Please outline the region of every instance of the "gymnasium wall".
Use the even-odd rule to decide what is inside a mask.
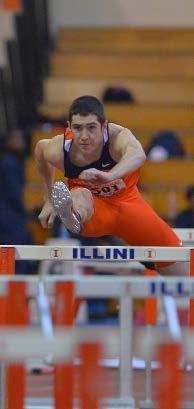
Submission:
[[[194,7],[193,0],[109,0],[54,0],[49,0],[50,12],[50,24],[52,32],[55,33],[59,26],[117,26],[121,25],[142,26],[194,26],[194,21],[193,17],[194,13]]]

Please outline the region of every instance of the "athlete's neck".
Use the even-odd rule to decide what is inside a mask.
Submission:
[[[100,143],[98,148],[93,151],[92,150],[92,149],[88,151],[89,152],[79,149],[73,142],[72,144],[70,152],[70,158],[73,164],[77,165],[78,166],[85,166],[93,163],[99,160],[101,160],[100,159],[102,155],[103,145],[103,140],[102,143]]]

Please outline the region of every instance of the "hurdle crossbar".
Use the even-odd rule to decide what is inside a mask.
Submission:
[[[166,295],[194,298],[194,277],[163,277],[159,276],[153,277],[141,277],[137,276],[119,277],[112,277],[108,275],[98,276],[75,276],[67,275],[45,276],[42,278],[31,276],[27,277],[22,275],[16,276],[0,276],[0,296],[7,296],[8,282],[26,282],[27,286],[27,295],[36,297],[38,293],[38,286],[41,278],[44,282],[47,295],[53,295],[55,283],[59,282],[63,283],[71,281],[75,283],[75,296],[83,298],[92,297],[108,297],[106,298],[122,297],[127,291],[128,297],[137,298],[158,297],[162,297]]]
[[[99,327],[97,333],[93,327],[89,328],[78,328],[66,327],[62,329],[54,329],[53,338],[49,339],[42,333],[40,329],[30,329],[26,327],[20,327],[2,328],[0,332],[0,343],[1,347],[0,356],[0,361],[25,361],[25,360],[33,357],[43,359],[52,354],[52,357],[55,362],[60,361],[66,362],[75,357],[76,349],[80,343],[87,342],[98,342],[103,344],[106,357],[107,356],[113,356],[118,353],[119,347],[119,334],[117,328],[110,327],[110,335],[108,338],[104,332],[104,327]]]
[[[194,297],[194,278],[182,277],[150,277],[152,278],[144,277],[112,277],[108,276],[98,277],[81,277],[79,276],[74,278],[75,286],[75,292],[76,296],[81,297],[122,297],[127,293],[128,297],[135,298],[157,297],[167,295],[190,297]],[[51,288],[51,293],[54,280],[49,278],[46,281],[46,285]],[[70,276],[66,276],[66,281],[70,280]],[[59,276],[57,280],[60,280]]]
[[[194,242],[194,229],[192,228],[189,229],[185,228],[176,228],[174,229],[173,229],[176,235],[185,243],[183,244],[187,243],[191,245],[191,242],[193,246]]]
[[[119,262],[126,261],[150,261],[154,262],[159,261],[190,261],[190,254],[194,247],[148,247],[142,246],[138,247],[120,246],[99,246],[101,247],[93,246],[74,246],[76,247],[68,246],[45,246],[41,245],[37,246],[29,245],[21,245],[11,246],[1,245],[0,249],[4,249],[15,248],[16,254],[15,256],[16,260],[56,260],[77,261],[81,261],[89,264],[90,261],[107,261],[105,262],[114,261],[112,262],[119,261]]]

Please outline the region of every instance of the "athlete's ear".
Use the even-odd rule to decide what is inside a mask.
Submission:
[[[72,127],[71,126],[70,122],[68,120],[67,122],[68,128]]]

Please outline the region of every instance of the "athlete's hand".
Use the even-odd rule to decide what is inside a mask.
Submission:
[[[56,213],[51,202],[50,201],[46,201],[39,216],[38,217],[43,228],[52,228],[53,226],[54,221],[56,216]]]
[[[80,172],[79,178],[84,181],[94,184],[103,184],[112,181],[111,173],[110,175],[109,172],[104,172],[94,168],[93,168],[82,171],[81,174]]]

